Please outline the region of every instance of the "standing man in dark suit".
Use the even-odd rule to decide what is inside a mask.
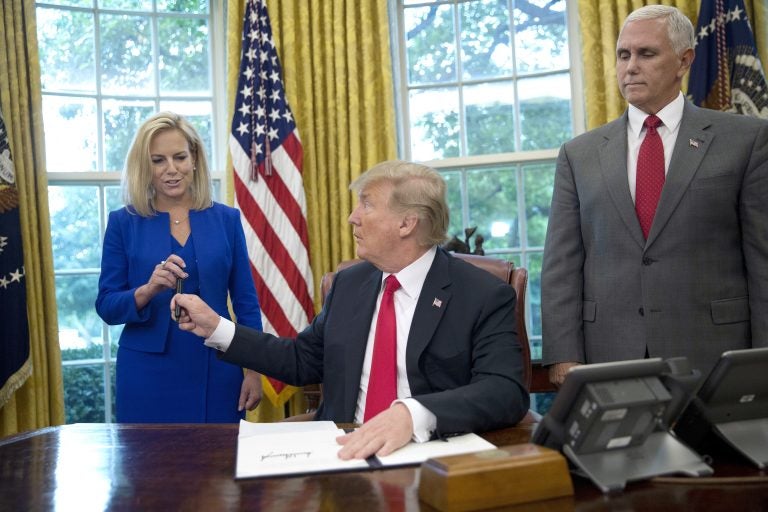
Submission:
[[[768,345],[768,123],[757,119],[696,108],[680,93],[681,81],[694,59],[694,29],[689,19],[673,7],[656,5],[639,8],[627,17],[617,41],[617,73],[620,90],[630,106],[621,118],[573,139],[562,147],[558,160],[542,273],[543,363],[550,366],[550,381],[560,385],[571,365],[651,357],[684,356],[706,376],[723,351]],[[657,197],[649,208],[646,177],[642,146],[651,129],[644,125],[650,114],[662,120],[656,130],[664,149],[658,160],[661,171]]]
[[[205,344],[221,350],[221,359],[265,373],[291,385],[323,384],[323,400],[315,419],[364,424],[354,432],[340,438],[340,458],[364,458],[372,454],[387,455],[411,440],[422,441],[447,434],[485,431],[515,425],[526,413],[530,400],[523,383],[523,360],[514,325],[515,290],[485,271],[451,256],[437,245],[445,240],[448,218],[444,180],[438,172],[426,166],[392,160],[374,166],[353,182],[350,188],[358,194],[359,203],[350,216],[359,257],[366,261],[339,272],[317,318],[295,339],[280,338],[229,322],[211,310],[197,295],[178,294],[172,302],[184,309],[178,326],[206,338]],[[396,321],[396,354],[393,348],[391,368],[392,396],[381,403],[380,412],[369,410],[387,379],[374,377],[379,309],[384,309],[383,288],[391,275],[400,283],[392,298]]]

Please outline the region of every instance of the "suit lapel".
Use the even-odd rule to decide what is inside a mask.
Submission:
[[[448,306],[451,296],[449,289],[451,282],[449,267],[449,257],[446,252],[438,248],[435,258],[426,278],[417,302],[408,338],[406,350],[406,365],[411,392],[415,392],[415,385],[424,377],[419,373],[418,361],[434,334]]]
[[[604,132],[606,140],[599,149],[600,168],[603,174],[610,195],[622,220],[633,238],[640,247],[645,246],[645,242],[635,210],[633,201],[629,191],[627,164],[627,128],[628,116],[626,111],[622,117],[606,126]]]
[[[682,198],[708,150],[714,134],[706,130],[711,124],[698,110],[686,102],[677,139],[664,185],[652,226],[647,241],[647,247],[656,239],[667,223]]]
[[[350,340],[344,357],[346,366],[344,370],[345,383],[344,387],[348,397],[344,401],[344,417],[353,418],[356,410],[363,364],[367,343],[379,290],[381,286],[382,272],[372,267],[372,270],[367,278],[361,281],[357,294],[352,294],[349,298],[349,302],[342,307],[343,310],[352,312],[348,324],[348,331],[344,334]]]

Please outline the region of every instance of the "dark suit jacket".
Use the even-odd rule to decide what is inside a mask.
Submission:
[[[543,356],[544,364],[572,361],[588,363],[643,358],[647,350],[651,357],[685,356],[706,375],[724,350],[768,345],[768,123],[762,120],[697,108],[686,102],[667,177],[648,239],[644,240],[629,191],[627,167],[627,116],[578,137],[562,146],[558,161],[542,271]]]
[[[513,425],[523,417],[529,407],[529,398],[523,384],[523,362],[515,330],[514,309],[516,300],[514,289],[497,278],[438,249],[417,303],[406,348],[406,364],[410,388],[414,398],[437,416],[437,435],[462,432],[479,432]],[[323,400],[315,419],[350,422],[354,419],[367,340],[383,273],[365,261],[338,273],[321,312],[295,340],[276,337],[238,325],[231,346],[221,357],[225,360],[253,369],[293,385],[323,383]],[[435,306],[435,298],[442,302]]]

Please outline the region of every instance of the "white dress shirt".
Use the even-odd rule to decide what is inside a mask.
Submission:
[[[410,411],[413,423],[413,440],[420,442],[428,441],[436,427],[436,416],[412,397],[407,376],[406,361],[406,345],[417,302],[428,272],[436,255],[436,247],[432,247],[425,254],[395,275],[402,286],[394,293],[394,302],[397,332],[397,402],[403,403]],[[354,421],[362,425],[370,375],[377,316],[383,293],[383,280],[391,274],[383,273],[381,285],[369,332],[360,383],[360,387]],[[235,334],[235,324],[222,316],[218,325],[211,336],[204,341],[205,345],[224,352],[228,349]]]
[[[639,150],[647,131],[643,124],[648,114],[629,104],[628,113],[628,126],[627,130],[628,146],[627,162],[629,189],[633,202],[635,201],[637,163]],[[665,158],[665,177],[668,172],[672,154],[679,131],[684,105],[684,98],[681,91],[677,97],[655,115],[664,123],[658,126],[657,130],[662,140]]]
[[[394,294],[394,303],[397,333],[397,400],[407,406],[411,414],[413,422],[413,439],[419,442],[428,441],[436,427],[436,416],[412,397],[407,375],[406,362],[406,347],[412,321],[420,293],[436,254],[436,248],[433,247],[415,261],[395,275],[401,286]],[[360,388],[355,416],[355,423],[363,423],[364,413],[371,367],[377,317],[384,290],[383,280],[391,274],[383,273],[381,285],[369,332],[360,383]]]

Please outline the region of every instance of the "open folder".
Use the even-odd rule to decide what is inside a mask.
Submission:
[[[253,423],[241,420],[238,437],[236,471],[235,478],[247,478],[372,469],[419,464],[430,458],[496,449],[494,445],[474,434],[469,434],[423,443],[410,443],[385,457],[372,456],[367,459],[342,460],[337,457],[341,447],[336,441],[337,437],[346,433],[332,422],[325,421],[271,423]]]

